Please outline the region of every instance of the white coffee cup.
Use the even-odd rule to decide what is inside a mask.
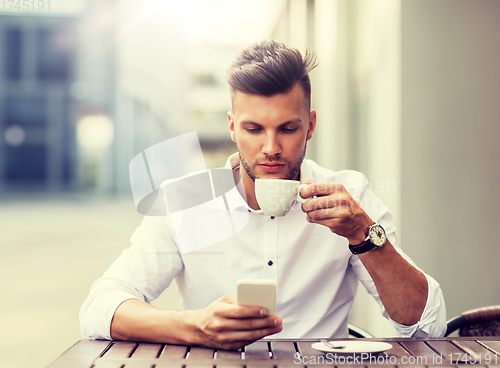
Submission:
[[[283,216],[290,211],[296,201],[302,203],[306,202],[309,198],[301,198],[300,191],[307,184],[300,184],[300,182],[295,180],[269,179],[255,179],[255,192],[257,201],[263,213],[268,216]]]

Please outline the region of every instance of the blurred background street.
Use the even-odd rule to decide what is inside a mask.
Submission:
[[[3,201],[0,207],[0,221],[2,228],[0,267],[0,279],[2,283],[2,301],[0,305],[0,323],[2,327],[0,338],[0,367],[45,367],[76,341],[82,338],[79,331],[78,313],[81,305],[88,294],[90,286],[109,266],[128,245],[129,238],[143,217],[136,212],[131,198],[105,198],[74,195],[52,196],[32,196],[28,195]],[[154,302],[156,306],[176,309],[180,307],[173,287]]]
[[[197,133],[207,168],[221,167],[236,147],[229,137],[226,114],[231,107],[225,72],[242,47],[264,39],[276,39],[304,52],[308,47],[318,53],[319,65],[312,73],[312,107],[317,110],[318,124],[305,156],[332,170],[353,169],[364,173],[373,189],[395,217],[401,247],[418,265],[442,284],[449,319],[467,309],[500,303],[498,227],[500,216],[499,115],[500,85],[498,35],[500,31],[500,0],[68,0],[0,1],[0,327],[0,368],[45,367],[79,339],[78,311],[91,286],[125,247],[142,217],[136,212],[130,185],[129,162],[151,146],[189,132]],[[374,301],[360,288],[350,320],[378,336],[392,336],[395,330],[382,318]],[[180,308],[174,289],[170,287],[154,304],[160,307]]]

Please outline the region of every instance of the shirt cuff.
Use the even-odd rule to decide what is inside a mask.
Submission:
[[[420,319],[416,324],[409,326],[403,325],[396,322],[389,318],[389,320],[399,333],[401,337],[443,337],[446,331],[446,315],[444,299],[439,285],[433,278],[428,275],[424,274],[427,280],[428,286],[428,292],[426,305]]]
[[[92,307],[93,311],[89,313],[84,314],[83,318],[87,319],[87,321],[82,321],[82,334],[84,338],[101,339],[112,340],[111,335],[111,323],[117,308],[126,300],[134,299],[143,300],[124,291],[118,290],[116,291],[111,291],[106,293],[106,295],[99,298],[99,304]]]

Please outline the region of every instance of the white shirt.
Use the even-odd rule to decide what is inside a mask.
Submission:
[[[338,236],[322,225],[308,223],[298,202],[284,217],[270,218],[261,212],[250,209],[235,187],[224,196],[188,210],[161,217],[146,216],[131,238],[131,244],[94,284],[80,311],[81,332],[85,338],[110,339],[110,327],[114,312],[123,301],[134,298],[149,302],[159,296],[175,278],[182,307],[186,309],[201,309],[225,294],[236,295],[236,284],[239,279],[274,279],[277,284],[277,314],[283,318],[283,330],[272,338],[335,337],[346,337],[348,317],[356,292],[359,281],[376,300],[384,317],[388,318],[402,337],[421,336],[443,336],[446,329],[444,300],[438,283],[427,274],[428,290],[427,302],[420,320],[413,326],[404,326],[390,320],[378,295],[373,281],[358,257],[350,252],[346,238]],[[316,182],[341,182],[374,222],[383,226],[391,243],[404,258],[413,263],[399,248],[394,221],[388,210],[372,191],[364,174],[348,170],[335,172],[321,167],[311,160],[304,160],[301,169],[301,180],[310,179]],[[240,163],[236,153],[229,158],[225,168],[236,168]]]

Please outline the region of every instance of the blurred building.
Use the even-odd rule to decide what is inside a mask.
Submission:
[[[128,164],[133,157],[150,146],[186,130],[185,96],[187,83],[185,45],[180,22],[175,13],[153,1],[138,3],[126,1],[104,0],[73,0],[66,3],[53,1],[51,10],[43,12],[0,12],[0,194],[15,191],[94,191],[108,193],[130,190]]]
[[[117,64],[115,104],[115,144],[113,148],[113,187],[120,192],[130,193],[129,164],[132,158],[151,146],[188,131],[186,115],[186,95],[188,79],[186,61],[186,44],[181,22],[173,1],[146,0],[141,2],[129,1],[116,1],[116,33],[113,39],[117,51],[116,60]]]
[[[231,103],[229,87],[226,81],[226,71],[233,59],[241,51],[241,45],[205,43],[190,46],[188,50],[188,60],[189,76],[187,96],[188,124],[189,128],[197,132],[208,168],[209,167],[223,166],[228,156],[236,151],[235,143],[231,140],[228,128],[227,112],[231,109]]]
[[[202,40],[186,40],[185,16],[195,14],[189,29],[197,28],[196,32],[207,33],[214,24],[215,13],[207,17],[206,12],[191,6],[211,8],[209,3],[148,0],[143,2],[108,0],[53,0],[50,12],[31,12],[13,11],[0,13],[0,69],[0,193],[16,190],[57,191],[87,191],[103,193],[130,193],[128,165],[132,158],[154,144],[187,132],[197,131],[208,168],[223,165],[228,155],[236,150],[228,132],[227,111],[231,109],[229,91],[225,78],[226,70],[235,56],[252,37],[241,40],[229,37],[225,40],[209,37]],[[276,7],[284,2],[279,0],[266,13],[267,18],[273,18]],[[255,14],[268,3],[250,4]],[[246,25],[231,18],[239,26],[254,29],[253,22],[246,21]],[[259,39],[268,36],[267,26],[262,24]]]
[[[76,74],[77,40],[77,29],[78,17],[9,16],[0,14],[0,95],[0,188],[5,189],[29,188],[58,189],[74,187],[76,176],[76,162],[75,129],[72,123],[75,111],[75,104],[69,93]]]
[[[52,8],[41,11],[36,8],[28,11],[20,10],[0,13],[0,142],[0,188],[3,193],[14,191],[47,191],[51,192],[72,191],[98,185],[100,181],[96,168],[100,163],[86,159],[86,155],[82,153],[87,143],[104,130],[107,134],[107,139],[98,139],[94,145],[101,151],[100,156],[106,156],[106,151],[112,143],[112,122],[114,117],[115,73],[115,50],[106,43],[115,26],[102,16],[113,10],[113,2],[106,1],[91,3],[84,1],[73,0],[65,2],[52,2]],[[95,124],[88,118],[93,116],[106,117]],[[89,129],[88,121],[95,129]],[[82,125],[77,123],[85,117]]]

